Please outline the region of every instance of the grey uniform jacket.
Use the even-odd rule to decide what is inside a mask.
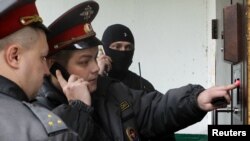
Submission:
[[[91,141],[114,141],[139,140],[144,141],[156,138],[165,134],[174,132],[184,128],[201,120],[207,114],[199,108],[196,101],[198,94],[205,89],[199,85],[191,85],[191,84],[178,88],[169,90],[165,95],[157,91],[155,91],[148,93],[142,91],[130,89],[122,83],[112,80],[107,77],[100,77],[98,81],[98,88],[96,92],[92,94],[92,105],[94,112],[89,114],[94,120],[94,131],[88,134],[92,134]],[[49,91],[48,87],[43,87],[43,93],[39,93],[47,102],[40,101],[41,104],[59,106],[59,101],[58,96],[64,97],[64,94],[58,94]],[[132,135],[127,131],[132,131],[129,129],[134,129],[136,135]],[[75,125],[74,121],[70,121]],[[87,121],[79,121],[83,123]],[[79,127],[83,129],[87,127]],[[61,117],[65,120],[68,119]],[[58,99],[52,99],[56,97]]]
[[[61,119],[57,116],[48,110],[42,107],[28,103],[28,99],[20,87],[19,87],[13,82],[9,80],[4,77],[0,76],[0,140],[3,141],[67,141],[71,140],[74,141],[78,141],[78,135],[74,132],[70,131]]]

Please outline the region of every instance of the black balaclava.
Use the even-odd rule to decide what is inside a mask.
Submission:
[[[103,36],[102,37],[103,47],[106,54],[107,55],[111,57],[112,61],[112,68],[110,72],[109,71],[109,76],[113,77],[114,78],[121,79],[127,75],[125,75],[128,71],[128,69],[132,62],[134,51],[134,49],[130,51],[120,51],[114,50],[108,47],[114,42],[119,41],[126,41],[132,43],[134,46],[134,38],[132,33],[129,28],[123,25],[119,24],[115,24],[108,27],[107,28],[104,32]]]

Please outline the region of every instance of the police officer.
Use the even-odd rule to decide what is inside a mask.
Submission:
[[[200,121],[205,116],[207,112],[220,107],[225,107],[230,101],[230,97],[228,91],[238,86],[234,84],[220,87],[213,87],[206,89],[199,85],[195,85],[189,84],[182,87],[169,90],[165,95],[157,91],[153,91],[148,93],[144,91],[130,89],[122,83],[107,77],[102,77],[98,76],[99,68],[96,61],[96,57],[98,52],[98,47],[101,43],[96,37],[90,22],[92,21],[98,9],[98,4],[93,1],[88,1],[85,6],[79,5],[68,11],[54,21],[48,28],[53,32],[49,39],[49,62],[53,64],[56,63],[60,64],[66,71],[59,67],[55,75],[51,79],[47,79],[40,92],[39,104],[52,108],[67,103],[68,83],[74,81],[85,82],[91,95],[88,96],[89,93],[81,93],[87,97],[81,101],[86,105],[82,110],[86,111],[86,120],[76,121],[67,121],[68,119],[64,119],[67,123],[73,123],[72,125],[68,124],[73,129],[78,132],[89,127],[83,126],[73,126],[79,122],[84,122],[91,116],[94,121],[94,128],[93,132],[89,132],[90,137],[85,140],[98,141],[143,141],[153,139],[166,134],[174,132]],[[219,106],[212,104],[213,98],[224,97],[227,101]],[[71,74],[69,78],[62,78],[60,71]],[[58,78],[56,82],[54,78]],[[68,112],[63,110],[60,112]]]
[[[45,58],[48,53],[48,47],[45,32],[46,28],[42,23],[42,19],[39,15],[35,4],[35,0],[1,0],[0,3],[0,63],[1,67],[0,72],[0,130],[0,141],[43,141],[47,140],[60,141],[68,141],[70,140],[75,141],[79,140],[78,135],[70,130],[60,118],[47,109],[31,104],[30,101],[35,98],[38,90],[42,84],[44,76],[49,74],[49,73]]]

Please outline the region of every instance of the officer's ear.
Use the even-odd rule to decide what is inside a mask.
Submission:
[[[21,55],[20,57],[21,49],[22,49],[21,45],[17,44],[13,44],[9,45],[9,46],[5,48],[5,54],[4,56],[7,64],[11,67],[16,69],[19,68],[20,60]]]
[[[48,56],[47,61],[48,68],[51,68],[52,64],[53,65],[55,61],[56,60],[52,58],[54,57],[49,57]]]

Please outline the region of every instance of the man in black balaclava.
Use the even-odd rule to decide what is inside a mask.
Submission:
[[[97,58],[98,64],[100,68],[99,74],[102,75],[106,72],[108,73],[108,76],[119,80],[125,84],[130,88],[138,90],[144,90],[148,92],[153,91],[154,89],[153,85],[148,81],[140,76],[129,70],[129,66],[131,65],[135,48],[134,47],[135,44],[133,35],[130,29],[127,27],[123,25],[119,24],[113,24],[115,25],[110,25],[104,32],[103,37],[102,35],[103,48],[105,52],[105,56],[104,53]],[[154,139],[151,139],[151,141],[175,141],[175,137],[173,132],[172,134],[165,135]]]
[[[131,65],[134,52],[134,38],[131,31],[126,27],[122,25],[118,24],[110,26],[109,26],[104,33],[102,39],[104,48],[106,55],[110,56],[113,61],[112,64],[112,69],[109,73],[110,77],[118,78],[119,79],[123,79],[123,78],[128,71],[129,66]]]
[[[114,78],[115,78],[121,81],[131,88],[136,89],[142,89],[147,91],[151,91],[155,89],[154,88],[152,84],[148,81],[134,73],[128,70],[132,62],[134,51],[134,38],[132,33],[129,28],[123,25],[119,24],[115,24],[108,27],[107,28],[104,32],[102,39],[103,45],[104,50],[106,55],[110,57],[109,59],[102,56],[106,61],[106,65],[107,64],[111,65],[111,67],[106,66],[106,70],[104,69],[100,69],[102,72],[98,73],[103,75],[103,70],[104,71],[108,71],[108,76]],[[101,64],[100,61],[97,63]],[[102,60],[100,58],[99,56],[99,60]],[[100,65],[99,65],[100,68],[102,66]]]

